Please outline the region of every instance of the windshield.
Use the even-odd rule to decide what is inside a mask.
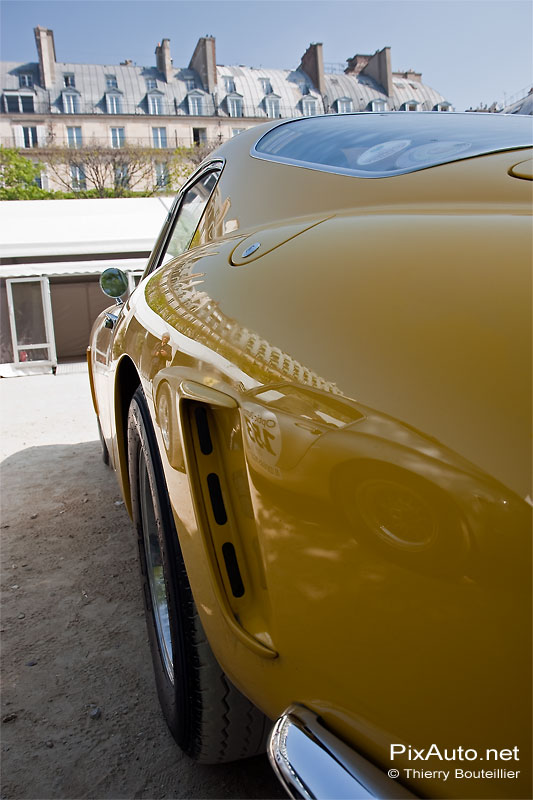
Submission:
[[[394,112],[390,113],[370,113],[322,116],[289,121],[269,130],[256,144],[252,151],[253,156],[282,163],[361,177],[387,177],[406,173],[449,162],[493,152],[530,146],[533,140],[532,119],[516,115],[490,114],[462,114],[435,112]]]

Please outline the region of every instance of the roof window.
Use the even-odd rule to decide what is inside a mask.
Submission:
[[[75,88],[75,77],[73,73],[64,73],[63,76],[63,83],[64,87],[69,88]]]
[[[110,74],[106,74],[105,79],[106,77],[106,88],[109,89],[117,89],[118,85],[116,75]]]
[[[236,91],[234,78],[231,76],[224,76],[223,79],[224,84],[226,93],[233,93]]]
[[[272,128],[259,139],[252,151],[252,155],[258,158],[322,171],[367,178],[391,177],[489,153],[526,148],[531,145],[531,123],[527,117],[501,115],[447,114],[446,120],[431,113],[408,114],[391,113],[381,116],[363,113],[346,115],[326,115],[298,119],[282,123]]]
[[[353,112],[353,100],[350,98],[344,97],[336,100],[336,105],[337,113],[349,113]]]
[[[24,87],[33,88],[33,75],[30,73],[19,73],[19,85],[21,88]]]
[[[271,94],[265,97],[265,108],[267,116],[274,119],[281,117],[280,108],[280,97],[273,94]]]
[[[30,94],[14,94],[4,94],[4,103],[6,112],[11,113],[34,113],[34,97]]]

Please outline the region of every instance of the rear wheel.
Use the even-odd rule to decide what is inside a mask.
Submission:
[[[216,661],[204,633],[192,596],[173,520],[154,434],[142,390],[138,389],[131,402],[128,420],[128,457],[134,523],[137,531],[145,612],[159,699],[168,725],[179,746],[190,756],[203,763],[227,762],[263,752],[270,724],[266,717],[233,686]]]

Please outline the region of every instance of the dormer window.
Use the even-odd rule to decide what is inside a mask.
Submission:
[[[146,83],[146,87],[147,91],[153,90],[157,88],[157,82],[155,78],[149,77],[145,79]]]
[[[272,87],[270,79],[266,78],[260,78],[259,81],[261,85],[263,93],[264,94],[266,95],[272,93]]]
[[[418,101],[412,100],[405,103],[404,102],[403,110],[408,111],[412,111],[416,112],[420,110],[421,109],[421,105]]]
[[[117,79],[115,75],[110,74],[106,74],[105,79],[106,77],[106,88],[109,89],[117,89],[118,87]]]
[[[223,79],[226,93],[235,93],[236,91],[234,78],[231,76],[224,76]]]
[[[276,95],[272,94],[265,97],[265,107],[266,113],[269,118],[278,118],[281,116],[280,109],[280,97]]]
[[[73,73],[64,73],[63,76],[63,83],[64,87],[69,88],[75,88],[75,77]]]
[[[164,103],[163,96],[160,92],[156,92],[148,94],[148,113],[152,115],[160,115],[164,114]]]
[[[453,110],[452,106],[449,102],[445,101],[441,103],[440,103],[435,106],[435,111],[449,112]]]
[[[352,98],[344,97],[337,99],[336,103],[337,113],[351,113],[353,110],[353,103]]]
[[[302,101],[302,112],[303,116],[312,116],[317,113],[316,108],[316,99],[309,97],[305,97]]]
[[[194,78],[185,78],[184,80],[185,86],[188,92],[192,91],[196,88],[196,84]]]
[[[371,101],[370,108],[372,112],[382,112],[387,110],[387,105],[386,101],[379,99]]]
[[[230,117],[243,117],[243,101],[242,96],[236,94],[230,97],[227,97],[227,103],[228,113]]]
[[[34,113],[34,96],[31,94],[21,94],[17,93],[9,94],[5,93],[4,96],[4,106],[7,113]]]
[[[108,114],[118,114],[122,113],[122,98],[121,94],[115,93],[106,93],[106,109]]]
[[[78,93],[70,92],[63,92],[62,97],[63,105],[63,109],[64,113],[80,113],[80,98]]]
[[[19,73],[19,86],[24,87],[33,88],[33,75],[30,73]]]
[[[202,94],[198,90],[194,90],[188,94],[187,98],[189,114],[193,116],[201,116],[205,114],[204,103],[204,99]]]

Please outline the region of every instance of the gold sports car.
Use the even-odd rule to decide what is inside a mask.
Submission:
[[[136,289],[123,303],[127,282],[119,270],[105,271],[101,288],[118,301],[95,322],[88,353],[90,380],[106,460],[111,461],[138,536],[143,594],[156,680],[163,713],[180,748],[200,762],[214,763],[254,755],[267,747],[274,768],[290,795],[305,798],[531,798],[531,790],[531,197],[531,119],[497,114],[377,113],[323,116],[271,122],[241,133],[208,157],[178,194]]]

